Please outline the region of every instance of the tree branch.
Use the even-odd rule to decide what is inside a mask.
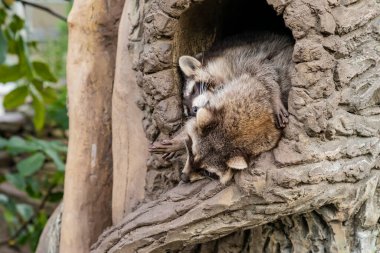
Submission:
[[[288,215],[302,213],[321,208],[333,206],[342,213],[339,217],[345,219],[356,213],[360,208],[374,193],[379,181],[380,172],[372,169],[376,167],[376,160],[365,156],[333,162],[320,162],[308,167],[294,166],[280,169],[276,168],[270,155],[264,154],[254,168],[235,174],[235,183],[225,187],[214,181],[205,180],[191,184],[181,184],[163,196],[159,200],[145,204],[129,215],[121,222],[103,233],[93,248],[93,252],[167,252],[164,250],[178,250],[188,245],[192,245],[216,239],[239,230],[247,229],[267,223]],[[342,172],[347,177],[341,177]]]
[[[9,183],[4,183],[0,184],[0,193],[4,194],[19,201],[23,203],[29,204],[30,205],[34,207],[32,208],[38,208],[40,204],[40,202],[34,199],[32,199],[24,192],[19,190]]]
[[[34,3],[24,0],[15,0],[19,2],[20,2],[25,5],[28,5],[33,7],[44,11],[52,15],[65,22],[67,22],[67,18],[63,16],[49,8],[39,4]]]

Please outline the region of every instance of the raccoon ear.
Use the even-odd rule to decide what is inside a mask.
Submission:
[[[181,70],[185,76],[189,77],[194,76],[195,72],[200,68],[202,64],[195,58],[190,56],[181,56],[179,59],[179,65]]]
[[[230,158],[226,163],[228,167],[233,169],[240,170],[246,169],[248,166],[247,162],[246,161],[243,156],[237,156]]]
[[[203,128],[209,125],[213,122],[214,117],[212,112],[210,109],[203,107],[199,109],[196,114],[196,120],[198,127]]]

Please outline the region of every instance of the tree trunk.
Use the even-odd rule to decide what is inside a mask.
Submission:
[[[111,214],[112,178],[111,121],[112,89],[113,85],[118,22],[120,17],[124,0],[110,1],[86,0],[88,1],[75,1],[69,17],[69,44],[67,66],[67,81],[68,85],[70,129],[69,136],[69,148],[66,169],[66,175],[60,246],[60,253],[88,252],[91,244],[95,242],[99,234],[108,226],[112,224]]]
[[[323,0],[257,1],[207,0],[128,1],[124,8],[119,37],[114,92],[112,96],[112,146],[114,157],[112,212],[114,225],[103,233],[92,247],[92,252],[322,252],[373,252],[380,249],[378,242],[378,220],[380,216],[379,190],[380,148],[380,66],[380,3],[374,0],[350,1]],[[253,167],[236,174],[232,183],[224,187],[215,181],[204,180],[191,184],[179,184],[178,172],[184,164],[180,153],[170,162],[164,161],[157,155],[148,155],[145,148],[147,143],[143,135],[150,141],[169,138],[183,125],[180,78],[176,67],[178,56],[185,54],[194,55],[207,49],[216,40],[236,33],[261,29],[290,30],[295,40],[293,57],[295,68],[289,100],[290,121],[277,148],[260,156]],[[67,174],[63,219],[80,206],[80,201],[67,207],[65,199],[77,196],[88,204],[93,199],[88,195],[78,195],[70,190],[73,186],[90,189],[91,183],[84,180],[77,182],[78,174]],[[71,114],[71,121],[79,120],[70,127],[70,134],[78,132],[83,119]],[[103,99],[109,93],[105,84],[97,83],[96,91],[101,90]],[[79,151],[69,146],[69,160],[81,156]],[[74,100],[81,93],[79,89],[70,93],[70,111]],[[106,225],[99,220],[97,232],[85,238],[92,238]],[[100,114],[105,112],[92,104],[92,111]],[[78,233],[88,227],[73,232],[78,241],[82,240]],[[104,131],[100,128],[91,134],[95,137]],[[75,217],[87,217],[88,213],[77,213]],[[92,142],[78,138],[77,144]],[[105,185],[96,184],[97,193]],[[98,159],[106,159],[110,154],[105,154]],[[280,17],[273,16],[272,7]],[[102,218],[109,217],[110,209]],[[143,182],[146,178],[145,192]]]

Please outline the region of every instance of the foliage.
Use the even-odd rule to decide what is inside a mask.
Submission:
[[[9,233],[14,236],[1,243],[6,243],[10,245],[29,243],[33,250],[37,245],[39,236],[47,220],[47,212],[44,208],[48,202],[58,202],[62,197],[63,193],[61,187],[64,177],[64,163],[62,157],[64,157],[67,151],[66,146],[57,141],[46,141],[30,137],[26,139],[16,136],[7,140],[0,137],[0,150],[5,150],[14,156],[23,157],[16,164],[16,171],[12,173],[8,173],[0,178],[0,183],[6,181],[10,183],[20,190],[26,192],[31,199],[41,199],[41,203],[37,209],[28,204],[18,203],[4,194],[0,194],[0,204],[3,208],[4,218],[8,226]],[[39,174],[48,162],[53,162],[57,170],[49,171],[50,175],[46,178],[46,173]]]
[[[35,250],[40,235],[54,204],[59,202],[63,196],[64,165],[67,148],[65,142],[47,139],[43,130],[47,128],[59,129],[63,131],[68,129],[68,123],[66,103],[67,89],[62,80],[65,76],[65,55],[67,48],[67,26],[64,22],[60,28],[62,35],[58,41],[44,43],[28,42],[25,36],[24,20],[15,13],[9,6],[13,5],[13,0],[1,0],[0,5],[0,83],[12,82],[16,84],[16,88],[4,97],[3,105],[8,110],[16,110],[20,105],[29,104],[34,110],[33,125],[40,137],[24,136],[13,136],[8,139],[0,137],[0,152],[6,152],[12,157],[14,164],[7,173],[0,172],[0,184],[6,182],[19,191],[24,193],[29,200],[25,203],[8,195],[0,193],[0,213],[4,216],[7,226],[9,238],[0,242],[0,246],[5,245],[13,246],[29,244],[31,250]],[[31,205],[29,201],[32,201],[38,205]]]
[[[66,130],[68,129],[69,124],[67,107],[66,106],[67,94],[67,90],[66,86],[65,86],[58,90],[57,91],[58,94],[54,102],[47,106],[47,123],[50,125]]]
[[[40,131],[43,127],[45,123],[46,113],[45,105],[50,103],[55,100],[55,94],[52,90],[52,83],[57,82],[57,78],[51,71],[49,66],[46,62],[33,58],[30,53],[30,47],[36,43],[28,43],[24,35],[24,20],[15,13],[10,8],[6,8],[4,4],[0,2],[0,82],[4,83],[11,82],[17,82],[17,87],[4,98],[4,107],[9,110],[15,109],[26,102],[29,97],[32,101],[32,106],[34,110],[34,115],[33,122],[36,130]],[[14,57],[7,57],[8,55]]]

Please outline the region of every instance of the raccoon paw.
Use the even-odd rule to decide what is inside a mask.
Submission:
[[[286,109],[283,105],[280,105],[275,108],[276,120],[276,124],[277,128],[285,128],[289,121],[288,119],[289,115],[288,111]]]
[[[182,148],[182,144],[176,141],[172,140],[165,140],[161,141],[155,142],[149,146],[149,151],[152,153],[164,154],[162,156],[163,159],[169,159],[173,158],[176,152]]]

